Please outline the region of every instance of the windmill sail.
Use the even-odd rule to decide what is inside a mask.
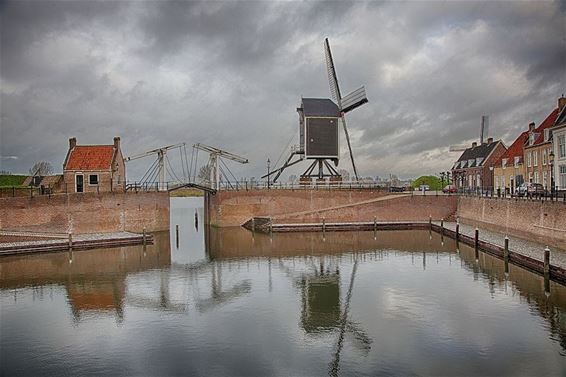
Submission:
[[[325,38],[325,52],[327,69],[331,94],[333,99],[337,101],[338,107],[340,108],[342,115],[342,122],[345,134],[350,156],[354,174],[356,181],[359,179],[355,163],[352,149],[344,115],[345,111],[344,113],[342,106],[342,100],[334,64],[328,38]],[[348,110],[349,111],[355,107],[353,107]],[[363,90],[365,95],[365,88],[364,90]]]
[[[325,52],[327,69],[331,94],[333,99],[338,102],[338,106],[341,107],[341,95],[337,78],[334,64],[329,44],[328,37],[325,40]]]
[[[368,102],[366,94],[365,87],[363,86],[357,89],[343,97],[341,101],[341,110],[344,114]]]

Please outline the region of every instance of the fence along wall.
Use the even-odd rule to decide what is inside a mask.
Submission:
[[[566,249],[566,203],[535,200],[511,199],[503,199],[459,196],[458,201],[458,209],[457,214],[463,222],[469,224],[526,239],[530,239],[547,245]]]
[[[0,230],[27,231],[53,233],[90,233],[123,231],[140,232],[145,228],[149,231],[169,230],[169,197],[168,192],[110,193],[90,193],[46,195],[31,198],[27,197],[0,198]]]

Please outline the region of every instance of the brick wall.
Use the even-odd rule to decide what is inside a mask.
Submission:
[[[566,206],[563,202],[537,201],[526,200],[467,197],[460,196],[458,200],[458,209],[457,213],[462,222],[519,237],[532,240],[545,244],[566,249]]]
[[[82,172],[68,171],[64,171],[64,182],[62,191],[65,192],[74,193],[76,189],[75,186],[75,175],[83,175],[83,189],[85,193],[91,192],[94,193],[98,192],[119,191],[123,190],[121,186],[117,187],[113,187],[112,177],[111,172],[107,171],[86,171]],[[98,185],[91,185],[89,182],[89,175],[98,175]]]
[[[26,197],[0,198],[0,230],[11,230],[36,231],[54,233],[90,233],[124,231],[141,232],[144,227],[149,231],[169,230],[169,197],[167,192],[150,192],[146,193],[101,193],[63,194],[30,198]]]
[[[394,220],[428,220],[430,214],[434,219],[447,218],[455,212],[457,200],[455,196],[437,196],[432,195],[418,196],[390,194],[382,191],[354,190],[335,190],[331,191],[317,190],[256,190],[252,191],[239,191],[221,192],[210,196],[210,223],[215,226],[239,226],[254,216],[263,216],[273,218],[275,222],[283,223],[294,222],[308,222],[319,221],[323,217],[329,222],[352,221],[370,221],[377,217],[378,221]]]

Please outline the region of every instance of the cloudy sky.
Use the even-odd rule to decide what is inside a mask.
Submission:
[[[323,39],[329,37],[343,93],[365,84],[370,102],[348,114],[348,124],[358,168],[362,176],[383,176],[391,173],[407,177],[447,170],[458,155],[447,151],[450,144],[470,143],[478,138],[482,113],[490,115],[490,136],[503,139],[508,145],[532,120],[538,124],[556,105],[557,98],[566,91],[566,2],[539,1],[515,2],[306,2],[68,1],[0,2],[1,170],[24,173],[38,160],[48,160],[61,172],[69,137],[76,136],[79,144],[111,144],[113,136],[121,136],[125,156],[181,141],[214,145],[250,158],[249,165],[232,166],[238,176],[259,176],[264,173],[268,156],[275,163],[290,141],[298,143],[298,118],[295,110],[302,97],[329,97],[329,90],[324,60]],[[138,178],[152,161],[148,158],[129,165],[128,179]],[[340,167],[352,170],[345,148]],[[292,171],[299,174],[306,164]]]

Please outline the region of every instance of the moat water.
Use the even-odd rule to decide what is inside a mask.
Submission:
[[[438,375],[524,375],[537,376],[566,375],[566,288],[552,282],[546,295],[543,278],[511,264],[507,275],[502,261],[480,253],[477,261],[473,249],[427,231],[405,231],[275,234],[273,238],[239,229],[202,229],[202,200],[195,198],[172,198],[170,234],[156,234],[155,245],[0,258],[0,376],[75,376],[98,375],[162,376],[169,375],[211,376]],[[201,223],[195,226],[195,210]]]

